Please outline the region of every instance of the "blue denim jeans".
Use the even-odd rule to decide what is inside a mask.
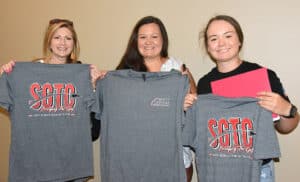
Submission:
[[[275,182],[274,169],[274,161],[272,160],[266,164],[262,165],[261,171],[260,182]]]

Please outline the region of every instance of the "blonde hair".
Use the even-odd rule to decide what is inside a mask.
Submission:
[[[66,63],[76,63],[78,59],[80,51],[79,41],[78,40],[76,32],[73,26],[73,22],[65,19],[51,19],[45,33],[43,47],[43,54],[45,62],[47,63],[50,59],[52,55],[52,52],[50,46],[53,36],[57,30],[64,27],[71,31],[73,40],[74,41],[74,45],[71,53],[68,57]]]

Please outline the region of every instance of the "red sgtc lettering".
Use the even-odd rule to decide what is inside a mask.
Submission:
[[[210,119],[208,122],[208,128],[210,135],[211,133],[212,139],[210,145],[211,147],[215,149],[220,148],[225,149],[242,147],[247,148],[252,148],[253,146],[253,137],[250,132],[253,130],[253,122],[248,118],[230,118],[227,120],[223,118],[218,121],[214,119]]]
[[[33,83],[30,87],[30,93],[34,100],[30,102],[31,104],[31,108],[35,110],[46,111],[52,111],[63,110],[72,111],[74,108],[76,103],[76,99],[72,96],[75,94],[76,90],[73,84],[69,83],[64,84],[62,83],[53,83],[55,84],[46,83],[42,85],[38,83]]]

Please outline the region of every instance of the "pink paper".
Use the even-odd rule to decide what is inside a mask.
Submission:
[[[261,91],[271,91],[271,88],[268,76],[267,69],[265,68],[261,68],[255,70],[229,77],[215,81],[211,82],[212,93],[216,95],[227,97],[256,97],[256,94]],[[277,114],[273,114],[273,119],[275,120],[280,118]]]
[[[222,79],[215,81],[211,82],[212,93],[218,95],[228,97],[256,97],[256,93],[260,92],[261,91],[271,91],[270,83],[269,80],[267,70],[266,68],[261,68],[255,70],[240,74]]]

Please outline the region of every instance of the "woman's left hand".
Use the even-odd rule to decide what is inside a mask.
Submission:
[[[262,92],[257,93],[257,98],[259,99],[258,104],[262,107],[274,113],[285,116],[289,115],[290,107],[291,109],[291,104],[285,99],[280,95],[276,93],[264,91]]]

